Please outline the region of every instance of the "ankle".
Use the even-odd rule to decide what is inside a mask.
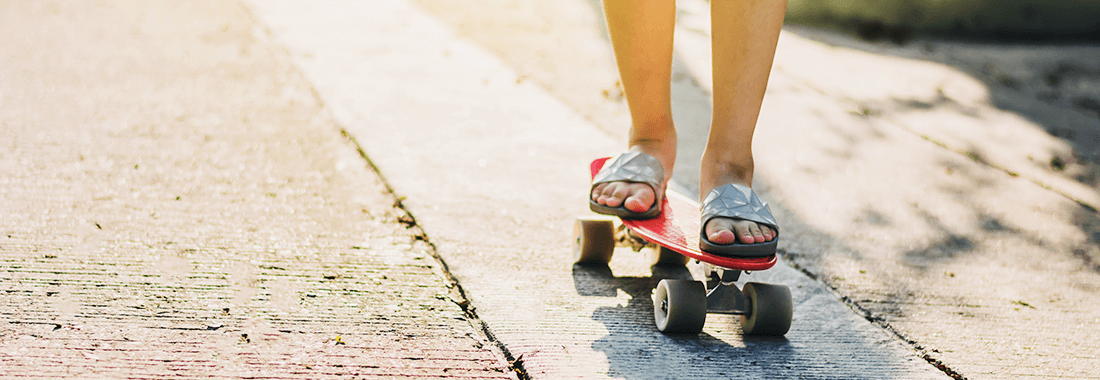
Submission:
[[[659,159],[663,156],[675,156],[677,145],[675,135],[670,138],[633,139],[628,143],[630,151],[641,151],[659,158]]]
[[[634,140],[630,142],[629,151],[640,151],[656,158],[661,164],[667,182],[672,176],[677,150],[675,135],[670,139],[656,139]]]
[[[701,196],[704,197],[712,190],[723,185],[730,184],[736,184],[752,188],[754,169],[754,164],[751,157],[725,161],[708,161],[705,154],[701,168],[700,175],[700,188]]]

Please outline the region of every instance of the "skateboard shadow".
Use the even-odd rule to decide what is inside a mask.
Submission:
[[[605,264],[574,264],[572,274],[575,290],[579,295],[589,297],[617,297],[619,289],[631,289],[640,286],[651,291],[661,279],[680,279],[689,280],[693,279],[691,272],[685,267],[664,267],[655,265],[651,267],[652,277],[615,277],[610,267]],[[634,297],[633,293],[627,293]]]
[[[868,348],[881,343],[865,342],[865,333],[857,330],[848,331],[832,322],[824,323],[799,322],[800,316],[796,314],[796,324],[785,337],[755,337],[742,335],[739,316],[708,314],[705,330],[700,334],[666,335],[655,328],[651,296],[656,285],[662,279],[692,279],[692,271],[687,267],[651,267],[651,276],[618,276],[606,265],[590,266],[574,265],[572,273],[577,294],[588,297],[615,297],[630,300],[611,306],[599,306],[592,312],[592,319],[603,324],[607,333],[591,342],[592,349],[607,356],[607,377],[630,379],[704,378],[791,378],[814,379],[908,378],[905,367],[892,362],[888,350],[876,351]],[[808,295],[797,293],[796,312],[801,307],[807,311],[818,306],[815,301],[804,299]]]
[[[593,349],[606,355],[609,364],[608,373],[610,377],[632,379],[669,378],[719,378],[740,377],[755,373],[761,378],[792,371],[784,365],[802,357],[785,337],[741,337],[738,316],[708,315],[708,330],[730,333],[724,338],[704,332],[698,334],[668,335],[659,332],[654,325],[651,295],[657,283],[663,279],[693,279],[692,274],[687,267],[651,267],[652,277],[616,277],[607,265],[573,265],[573,279],[578,294],[591,297],[616,297],[620,290],[631,297],[626,305],[599,307],[593,312],[592,319],[605,325],[608,334],[592,342]]]

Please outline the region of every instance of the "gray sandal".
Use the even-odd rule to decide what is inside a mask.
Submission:
[[[734,184],[727,184],[712,190],[703,201],[700,229],[700,248],[704,251],[718,255],[732,257],[767,257],[775,254],[777,249],[779,229],[775,219],[766,203],[761,200],[751,188]],[[705,232],[706,223],[716,217],[725,217],[735,219],[747,220],[768,226],[776,232],[776,236],[770,241],[761,243],[749,244],[740,243],[726,244],[718,244],[710,242],[707,238]]]
[[[655,157],[636,151],[629,151],[614,158],[604,165],[593,179],[589,195],[590,210],[598,213],[617,216],[621,218],[632,219],[645,219],[652,218],[660,214],[663,195],[664,174],[662,165]],[[645,213],[638,213],[627,209],[623,206],[613,207],[602,205],[591,199],[591,189],[602,183],[613,182],[618,181],[644,183],[650,185],[657,194],[654,204]]]

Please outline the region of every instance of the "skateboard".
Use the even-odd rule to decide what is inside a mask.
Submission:
[[[655,325],[662,333],[700,333],[708,313],[741,315],[742,331],[748,335],[783,335],[789,330],[793,312],[793,300],[787,286],[748,282],[739,290],[736,283],[742,272],[759,271],[773,267],[777,261],[776,255],[758,258],[727,257],[708,253],[699,249],[700,207],[694,200],[674,192],[666,192],[660,214],[654,218],[641,220],[621,219],[611,216],[579,217],[574,226],[574,259],[577,264],[608,264],[616,246],[625,246],[637,251],[648,248],[656,251],[654,264],[682,266],[693,260],[701,263],[708,278],[705,283],[700,281],[664,279],[659,282],[653,294]],[[610,158],[601,158],[592,162],[590,168],[593,178]]]

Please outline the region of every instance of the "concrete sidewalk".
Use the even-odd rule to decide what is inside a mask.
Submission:
[[[17,1],[0,3],[0,187],[0,378],[203,378],[358,379],[388,377],[515,379],[500,350],[481,333],[482,326],[463,309],[466,303],[419,230],[408,228],[410,217],[324,110],[284,53],[239,3],[224,1]]]
[[[1093,106],[1100,97],[1100,45],[1061,45],[1002,44],[917,38],[904,46],[865,42],[819,30],[789,26],[782,35],[755,141],[756,187],[771,202],[784,231],[783,259],[832,288],[860,314],[910,344],[924,358],[954,375],[969,378],[1097,378],[1100,346],[1100,269],[1097,164],[1100,124]],[[464,37],[499,55],[523,80],[537,84],[613,136],[621,136],[628,122],[597,1],[480,0],[460,5],[443,0],[417,0]],[[696,182],[700,140],[709,126],[710,44],[706,1],[680,0],[673,79],[673,107],[681,142],[675,179],[690,187]]]
[[[585,169],[592,158],[617,152],[622,146],[546,91],[479,47],[454,36],[447,27],[403,0],[351,1],[266,0],[251,2],[257,14],[286,46],[339,121],[356,138],[409,209],[468,294],[482,321],[527,374],[538,379],[604,378],[653,379],[680,378],[866,378],[923,379],[947,377],[891,335],[851,311],[826,288],[785,264],[742,279],[790,285],[796,303],[793,330],[782,338],[743,337],[735,316],[710,315],[702,335],[668,337],[654,328],[651,289],[660,278],[691,276],[690,269],[651,268],[645,256],[622,249],[608,268],[572,266],[571,231],[575,216],[588,214],[584,191],[590,182]],[[528,20],[496,18],[524,23]]]
[[[734,319],[714,315],[700,336],[666,336],[653,329],[649,296],[656,279],[693,275],[689,271],[652,269],[644,257],[622,250],[607,269],[571,266],[570,232],[574,216],[586,214],[587,161],[619,152],[627,119],[596,0],[418,0],[434,17],[404,0],[349,1],[267,0],[239,3],[213,0],[181,3],[162,1],[4,2],[0,12],[0,158],[0,378],[368,378],[398,376],[478,378],[633,378],[1097,378],[1100,323],[1099,225],[1088,164],[1091,114],[1054,112],[1046,119],[1024,109],[1025,91],[1047,91],[1036,59],[1006,66],[1004,48],[986,47],[984,60],[960,62],[973,47],[919,40],[906,49],[846,43],[843,38],[790,28],[783,34],[757,137],[758,188],[773,205],[783,225],[782,265],[744,279],[788,284],[796,299],[792,333],[777,339],[742,337]],[[698,138],[709,119],[706,19],[703,1],[681,0],[673,92],[682,147],[676,180],[692,188]],[[1086,97],[1088,59],[1058,66],[1067,99],[1046,102],[1056,108]],[[1043,126],[1074,133],[1076,143],[1043,132]],[[1056,156],[1065,164],[1061,172],[1049,168]]]

